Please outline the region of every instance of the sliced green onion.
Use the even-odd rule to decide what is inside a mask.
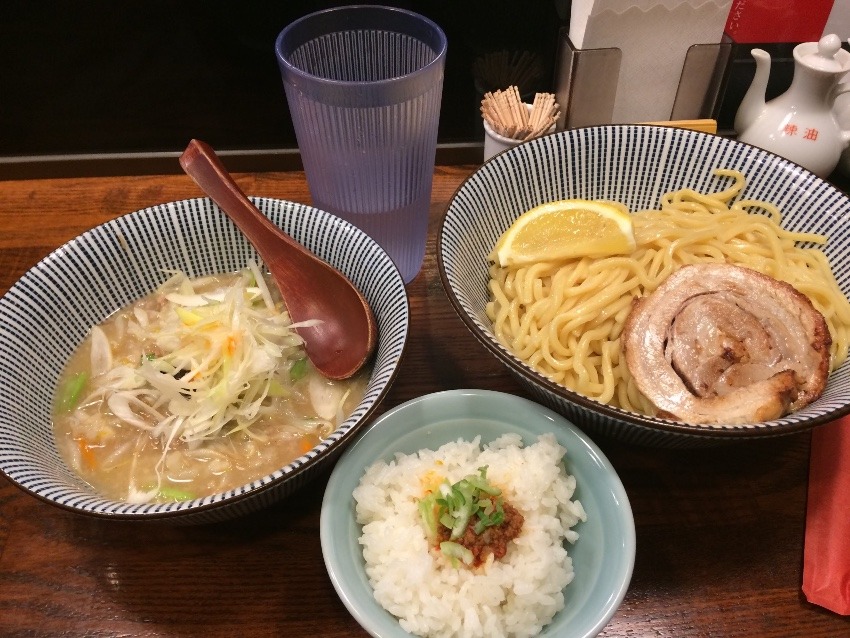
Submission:
[[[486,528],[499,525],[504,522],[504,511],[500,503],[497,503],[495,507],[489,512],[488,512],[481,508],[477,513],[479,519],[474,526],[474,530],[476,534],[481,534]]]
[[[83,390],[88,380],[89,376],[87,372],[78,372],[65,382],[58,393],[57,402],[57,409],[61,412],[70,412],[75,408],[80,399]]]
[[[479,475],[469,475],[464,479],[476,489],[487,494],[496,496],[501,494],[501,490],[491,485],[486,478],[487,465],[479,468]]]
[[[292,365],[290,369],[290,379],[294,382],[299,380],[306,375],[308,370],[307,365],[307,358],[302,358],[295,361]]]
[[[472,515],[471,507],[464,505],[451,513],[454,518],[454,524],[453,524],[450,538],[453,540],[461,537],[465,531]]]
[[[269,383],[267,394],[270,397],[287,397],[291,395],[291,390],[276,378],[272,378]]]
[[[139,354],[136,367],[127,366],[127,374],[98,380],[106,403],[120,421],[131,426],[159,432],[163,442],[161,461],[154,466],[157,480],[153,489],[142,492],[131,483],[127,499],[136,502],[149,502],[157,497],[164,482],[164,461],[177,441],[194,445],[239,431],[249,431],[264,416],[268,395],[286,391],[290,384],[289,361],[305,358],[302,340],[293,329],[291,318],[268,289],[256,264],[252,261],[235,283],[212,285],[207,277],[194,282],[183,272],[176,273],[156,291],[166,303],[157,315],[156,326],[141,325],[137,316],[131,325],[149,335],[148,343]],[[141,390],[146,396],[143,414],[132,409]],[[194,496],[180,491],[162,498],[185,499]],[[306,360],[301,363],[304,373],[310,373]],[[259,293],[264,304],[253,304]],[[179,411],[179,418],[172,418],[171,410]],[[257,286],[257,290],[245,284],[249,280]],[[62,406],[72,405],[72,401],[63,400]],[[83,402],[88,392],[83,390]]]
[[[474,557],[471,552],[461,544],[454,541],[462,537],[471,523],[475,534],[480,534],[489,527],[495,526],[504,522],[504,512],[501,497],[501,490],[490,484],[486,477],[487,466],[479,468],[478,475],[469,475],[452,485],[447,482],[442,483],[438,486],[439,498],[434,491],[419,501],[419,509],[429,540],[437,536],[437,524],[451,531],[449,540],[441,543],[440,548],[443,553],[453,559],[453,565],[459,559],[469,565]]]
[[[157,496],[163,500],[176,501],[183,501],[195,498],[194,494],[187,491],[172,487],[164,486],[159,489]]]
[[[436,514],[437,507],[436,500],[437,500],[433,494],[430,494],[418,502],[418,507],[421,518],[426,529],[427,537],[434,540],[437,536],[437,528],[438,522]]]
[[[439,523],[443,526],[449,529],[452,529],[454,525],[454,519],[451,515],[447,513],[443,513],[439,519]]]
[[[457,566],[458,559],[467,565],[473,564],[474,556],[473,554],[469,549],[458,543],[450,541],[445,541],[440,543],[440,551],[447,557],[451,559],[453,566]]]

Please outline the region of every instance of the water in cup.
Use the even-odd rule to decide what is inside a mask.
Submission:
[[[367,232],[393,259],[407,283],[420,271],[424,255],[437,138],[446,46],[445,33],[428,18],[406,10],[376,6],[346,6],[312,13],[288,25],[277,38],[276,51],[297,140],[314,205],[344,218]]]

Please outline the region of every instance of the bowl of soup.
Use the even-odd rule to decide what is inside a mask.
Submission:
[[[73,512],[118,520],[156,520],[192,524],[222,520],[269,506],[299,488],[335,459],[375,413],[396,376],[408,335],[409,307],[403,281],[390,257],[360,229],[322,210],[284,200],[253,198],[258,208],[286,233],[346,275],[361,292],[375,315],[378,337],[375,353],[358,374],[343,380],[324,379],[306,356],[301,338],[274,283],[249,241],[208,198],[164,203],[123,216],[83,233],[36,264],[0,299],[0,472],[31,495]]]
[[[839,189],[796,164],[762,149],[712,134],[664,126],[610,125],[563,131],[524,143],[487,161],[460,186],[449,205],[438,233],[438,266],[448,298],[467,327],[536,399],[592,433],[639,444],[688,447],[796,433],[850,413],[850,363],[848,359],[850,272],[850,199]]]

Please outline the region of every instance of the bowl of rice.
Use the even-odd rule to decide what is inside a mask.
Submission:
[[[549,635],[573,638],[595,636],[607,624],[623,600],[631,578],[635,556],[635,527],[628,498],[614,468],[595,443],[562,416],[532,401],[509,394],[479,390],[453,390],[423,396],[398,406],[378,418],[341,457],[330,477],[322,505],[320,528],[322,551],[333,586],[352,615],[373,637],[448,636],[480,637]],[[420,503],[439,484],[456,483],[466,477],[483,475],[524,518],[519,533],[505,544],[505,553],[497,560],[491,553],[478,564],[455,560],[429,538]]]
[[[496,357],[535,399],[593,434],[647,446],[693,447],[802,432],[850,413],[850,268],[850,200],[842,191],[796,164],[762,149],[712,134],[664,126],[610,125],[567,130],[530,141],[491,158],[464,181],[451,199],[437,235],[438,269],[450,302],[473,335]],[[616,229],[563,244],[519,245],[519,227],[556,209],[563,220],[567,205],[616,221]],[[762,360],[740,331],[752,326],[764,351]],[[810,325],[797,322],[803,311],[786,312],[785,299],[814,317]],[[717,305],[710,327],[697,328],[710,304]],[[802,344],[799,357],[782,349],[790,342]],[[600,248],[599,237],[626,239]]]
[[[378,336],[375,353],[355,379],[325,380],[308,360],[301,339],[251,243],[210,199],[199,198],[165,203],[121,216],[86,232],[54,251],[22,276],[0,300],[0,473],[32,496],[71,512],[111,520],[198,524],[230,519],[271,505],[303,486],[331,463],[373,416],[396,376],[408,336],[409,307],[404,282],[389,256],[361,230],[333,215],[313,207],[279,199],[252,198],[260,211],[297,241],[345,274],[363,294],[375,315]]]

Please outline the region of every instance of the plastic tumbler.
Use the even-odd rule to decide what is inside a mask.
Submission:
[[[357,5],[319,11],[300,18],[283,29],[276,40],[276,54],[313,205],[357,225],[383,247],[397,265],[405,282],[411,281],[421,269],[425,249],[447,43],[444,32],[433,21],[413,12],[390,7]]]

